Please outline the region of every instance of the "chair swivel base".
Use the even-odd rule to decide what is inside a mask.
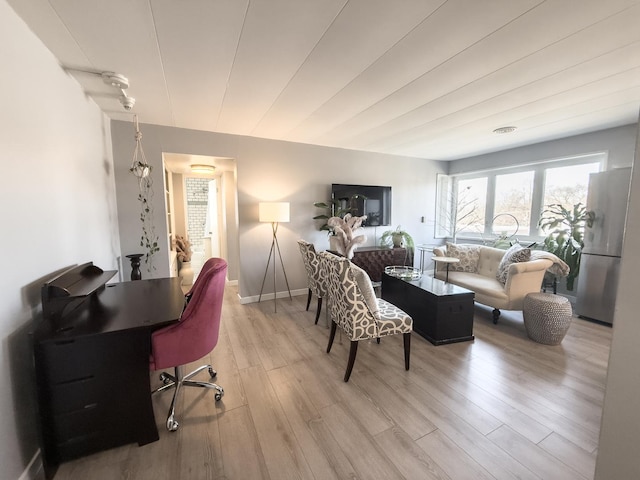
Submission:
[[[160,373],[159,378],[165,384],[154,390],[152,394],[170,389],[175,387],[174,394],[171,403],[166,423],[166,427],[168,431],[176,431],[180,425],[175,418],[175,406],[178,394],[182,386],[189,387],[196,387],[213,389],[216,392],[214,397],[216,402],[221,400],[224,395],[224,389],[216,384],[211,382],[190,380],[190,378],[204,370],[208,369],[209,374],[212,379],[217,376],[217,372],[209,365],[203,365],[189,374],[181,376],[181,365],[174,368],[174,375],[164,372]]]

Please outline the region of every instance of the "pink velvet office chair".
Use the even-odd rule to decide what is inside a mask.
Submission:
[[[218,374],[207,364],[186,375],[182,376],[182,366],[199,359],[211,352],[217,344],[227,268],[226,260],[211,257],[204,265],[194,285],[187,295],[187,304],[178,323],[169,326],[153,332],[151,339],[151,348],[150,369],[154,371],[166,368],[174,368],[174,375],[164,372],[159,375],[164,384],[151,393],[163,391],[175,387],[174,393],[167,419],[166,428],[170,431],[176,431],[179,425],[175,418],[175,403],[181,387],[191,386],[214,389],[216,402],[220,400],[224,394],[223,389],[214,383],[189,379],[207,368],[212,379]]]

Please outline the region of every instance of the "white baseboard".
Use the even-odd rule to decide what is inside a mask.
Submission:
[[[238,297],[240,304],[244,304],[255,303],[259,301],[260,295],[256,295],[244,297],[241,297],[238,293]],[[295,296],[306,295],[309,289],[300,289],[291,291],[291,297]],[[263,301],[270,300],[274,299],[274,293],[263,293],[261,299]],[[277,292],[276,297],[277,299],[289,297],[289,292],[286,291],[282,292]]]

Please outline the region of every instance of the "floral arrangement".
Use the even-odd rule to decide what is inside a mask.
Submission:
[[[175,246],[176,244],[177,258],[182,262],[190,262],[192,254],[191,245],[190,241],[182,236],[176,234]]]
[[[329,218],[327,223],[329,227],[333,228],[335,238],[336,238],[338,246],[338,252],[350,259],[353,257],[354,251],[355,248],[366,241],[366,236],[362,235],[354,236],[354,232],[361,227],[362,222],[367,218],[367,216],[355,217],[348,213],[343,218],[337,217],[333,217]]]

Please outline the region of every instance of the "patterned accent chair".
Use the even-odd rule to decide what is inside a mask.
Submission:
[[[321,310],[323,298],[327,296],[327,281],[325,276],[321,275],[319,265],[320,261],[316,252],[314,245],[301,239],[298,243],[304,265],[307,273],[308,283],[308,295],[306,309],[308,312],[311,299],[314,293],[317,297],[317,308],[315,321],[317,325]]]
[[[376,338],[396,334],[403,334],[404,340],[404,351],[405,369],[409,371],[410,359],[410,341],[413,322],[411,317],[403,311],[385,300],[376,297],[369,277],[364,270],[350,262],[347,258],[337,256],[327,252],[321,252],[317,255],[321,258],[321,271],[325,272],[328,279],[328,308],[332,322],[327,350],[329,354],[333,343],[337,326],[344,330],[351,343],[348,363],[344,378],[345,383],[349,380],[355,360],[359,340]]]

